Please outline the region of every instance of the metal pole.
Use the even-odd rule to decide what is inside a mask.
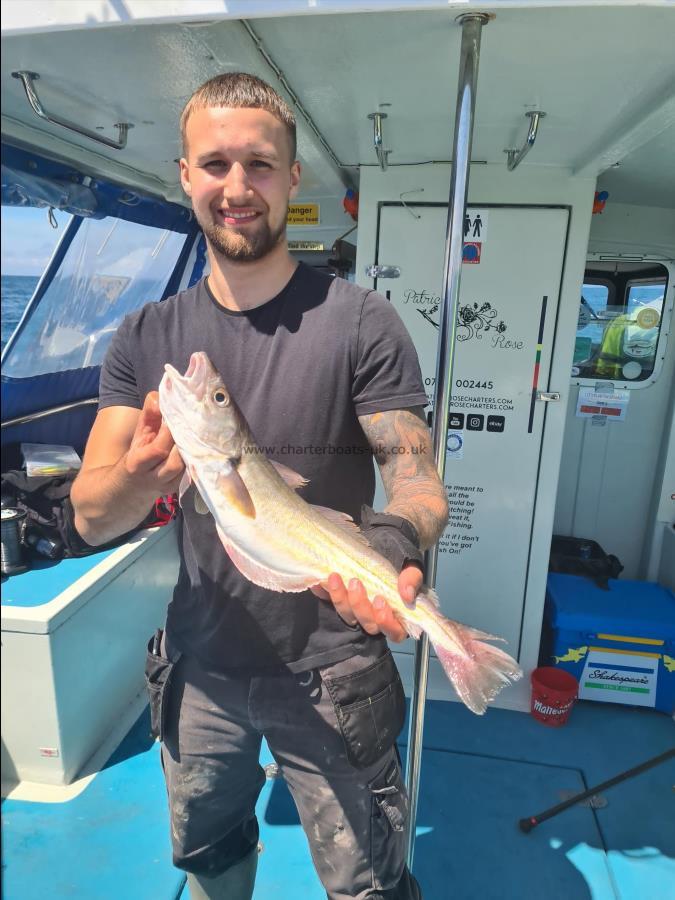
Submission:
[[[465,14],[456,19],[462,26],[462,36],[452,157],[451,177],[436,374],[432,436],[435,458],[440,478],[444,481],[446,454],[447,428],[451,390],[464,237],[464,219],[467,199],[476,89],[482,28],[492,18],[487,14]],[[406,769],[406,782],[410,807],[407,862],[411,870],[413,864],[425,704],[427,686],[429,649],[427,636],[423,633],[416,645],[415,670],[411,707]],[[425,559],[426,583],[433,588],[436,580],[438,544],[427,551]]]

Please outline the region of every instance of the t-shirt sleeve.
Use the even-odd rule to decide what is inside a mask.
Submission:
[[[140,397],[133,361],[132,342],[132,323],[130,317],[126,317],[113,337],[103,362],[100,379],[98,409],[115,406],[125,406],[140,409],[144,406]]]
[[[388,300],[372,291],[366,297],[363,303],[356,341],[356,360],[352,395],[357,415],[368,415],[376,412],[415,406],[426,406],[428,401],[424,387],[418,357],[411,338],[399,316]]]

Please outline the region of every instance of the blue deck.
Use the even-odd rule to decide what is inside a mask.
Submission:
[[[525,897],[559,900],[634,900],[675,898],[675,821],[672,788],[675,778],[675,764],[671,761],[606,791],[606,809],[573,808],[524,835],[517,829],[517,820],[560,802],[560,791],[581,791],[666,750],[675,743],[673,719],[656,711],[585,702],[577,705],[566,727],[551,730],[523,714],[494,709],[479,719],[459,704],[428,702],[415,864],[426,900],[473,900],[520,900]],[[165,795],[157,744],[149,740],[147,711],[139,720],[102,771],[76,799],[57,805],[4,800],[4,897],[8,900],[59,900],[76,897],[86,900],[175,900],[188,900],[183,875],[171,866]],[[314,873],[295,809],[282,780],[267,781],[258,804],[263,848],[254,900],[301,897],[305,900],[322,900],[326,897]]]

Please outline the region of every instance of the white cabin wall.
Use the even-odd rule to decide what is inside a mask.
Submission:
[[[611,193],[603,212],[593,216],[589,240],[589,253],[619,253],[626,254],[635,253],[662,256],[675,260],[675,209],[663,207],[662,208],[625,204],[612,204]]]
[[[573,385],[569,395],[554,528],[556,533],[597,540],[606,552],[616,554],[624,566],[622,578],[658,580],[665,530],[672,524],[674,513],[672,495],[675,488],[675,452],[671,423],[673,414],[675,362],[675,340],[671,334],[666,349],[664,364],[655,384],[631,391],[626,421],[594,426],[591,420],[576,418],[576,405],[579,388]],[[611,196],[604,212],[593,217],[589,242],[589,252],[608,254],[645,253],[654,256],[675,259],[675,210],[618,204],[611,205]],[[665,308],[672,307],[675,296],[675,265],[663,262],[670,271]]]
[[[529,204],[570,206],[571,214],[557,328],[549,384],[539,386],[543,390],[560,391],[563,402],[549,405],[543,442],[537,506],[535,512],[530,564],[524,610],[520,662],[527,672],[537,666],[548,563],[556,495],[557,480],[565,426],[565,406],[568,395],[580,290],[584,272],[596,179],[571,177],[567,171],[553,169],[537,170],[526,166],[514,173],[508,173],[506,166],[474,165],[470,171],[469,204]],[[371,288],[373,282],[365,276],[365,266],[375,261],[378,202],[387,200],[413,202],[449,202],[450,166],[431,165],[423,166],[391,168],[384,172],[376,168],[361,169],[356,281]],[[498,698],[497,704],[522,709],[529,708],[529,682],[524,679]],[[443,673],[435,672],[436,659],[432,661],[428,696],[448,699]],[[498,603],[499,561],[495,560],[495,603]],[[383,260],[379,263],[396,264],[395,260]],[[402,668],[404,679],[410,675]]]

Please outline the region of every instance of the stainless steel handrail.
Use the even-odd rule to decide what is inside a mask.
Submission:
[[[368,114],[367,118],[374,121],[374,145],[377,157],[382,171],[386,171],[388,164],[388,155],[389,151],[385,150],[383,145],[382,120],[387,118],[387,114],[379,112]]]
[[[22,70],[11,73],[13,77],[22,81],[29,104],[35,113],[40,117],[51,123],[74,132],[111,148],[120,150],[125,148],[127,141],[128,130],[134,126],[129,123],[116,123],[114,127],[118,129],[119,138],[118,142],[54,115],[47,113],[44,109],[35,90],[34,83],[41,76],[34,72]]]
[[[476,89],[482,28],[492,17],[487,14],[465,14],[456,19],[462,26],[462,34],[452,158],[451,178],[438,344],[432,435],[436,463],[440,478],[444,481],[446,457],[447,427],[455,347],[455,336],[463,252],[464,222],[467,201]],[[423,633],[415,647],[415,669],[411,707],[406,772],[406,782],[410,807],[407,861],[411,869],[413,864],[425,706],[429,660],[428,637]],[[426,583],[433,588],[436,580],[438,547],[437,543],[425,553]]]
[[[80,400],[65,404],[45,410],[28,414],[4,421],[0,425],[0,430],[15,425],[24,424],[81,406],[98,404],[99,398],[95,397]]]
[[[506,151],[507,155],[507,165],[508,171],[512,171],[517,167],[527,154],[535,143],[538,131],[540,120],[546,116],[546,113],[542,111],[528,111],[525,115],[530,119],[530,123],[525,143],[520,150],[511,149]]]

